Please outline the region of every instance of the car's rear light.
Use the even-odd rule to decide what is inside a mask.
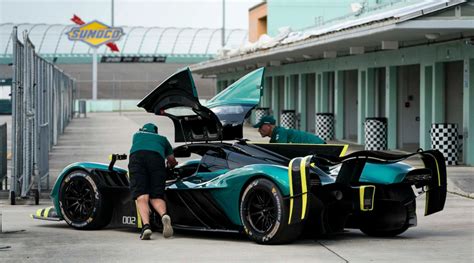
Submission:
[[[372,211],[374,207],[374,203],[375,187],[374,185],[365,185],[359,187],[360,208],[361,211]]]

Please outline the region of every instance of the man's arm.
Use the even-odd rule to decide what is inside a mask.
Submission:
[[[165,153],[165,154],[167,161],[167,166],[171,168],[174,168],[178,163],[175,157],[174,158],[173,150],[171,146],[171,145],[168,140],[166,140]]]
[[[275,140],[274,142],[277,143],[290,143],[288,136],[288,130],[284,129],[286,128],[281,128],[276,131]]]
[[[167,159],[167,166],[171,168],[174,168],[178,163],[173,154],[169,155],[166,159]]]

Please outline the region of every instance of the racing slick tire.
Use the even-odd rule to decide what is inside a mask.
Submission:
[[[274,183],[267,179],[259,178],[250,183],[243,192],[240,204],[240,215],[246,235],[255,242],[261,244],[278,244],[287,243],[292,241],[299,237],[302,231],[303,224],[299,223],[288,225],[289,211],[288,207],[284,202],[283,196],[278,188]]]
[[[59,197],[60,209],[64,219],[69,225],[77,229],[84,230],[91,230],[100,229],[106,226],[110,222],[112,215],[112,205],[107,196],[102,193],[98,187],[97,180],[87,172],[82,170],[75,170],[66,175],[63,180],[60,187]]]

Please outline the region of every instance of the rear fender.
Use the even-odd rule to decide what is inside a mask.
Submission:
[[[241,168],[235,169],[208,182],[204,187],[208,188],[215,201],[219,204],[220,208],[224,211],[233,224],[242,226],[239,207],[241,194],[247,184],[257,178],[267,178],[276,184],[283,196],[289,196],[288,173],[288,167],[284,166],[263,164],[254,164],[252,165],[248,165]]]

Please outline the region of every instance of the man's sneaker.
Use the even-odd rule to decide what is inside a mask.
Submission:
[[[150,240],[152,233],[152,231],[149,224],[147,224],[143,226],[142,231],[140,237],[141,240]]]
[[[171,220],[169,216],[165,214],[162,218],[163,230],[163,235],[165,238],[169,238],[169,237],[173,236],[173,229],[171,225]]]

